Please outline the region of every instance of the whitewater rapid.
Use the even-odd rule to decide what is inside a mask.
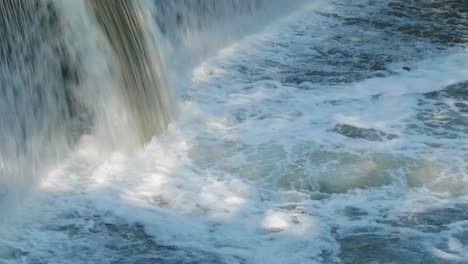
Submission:
[[[173,80],[178,89],[179,115],[166,132],[152,140],[144,149],[135,154],[100,149],[97,136],[83,135],[69,158],[54,169],[24,204],[23,208],[0,224],[0,263],[374,263],[465,263],[468,258],[468,98],[468,50],[460,45],[446,47],[423,39],[411,39],[410,43],[400,35],[386,35],[379,29],[364,31],[356,24],[339,24],[337,17],[360,16],[361,1],[346,6],[319,0],[306,8],[267,27],[261,32],[246,37],[197,64],[190,73]],[[393,49],[385,49],[390,42]]]

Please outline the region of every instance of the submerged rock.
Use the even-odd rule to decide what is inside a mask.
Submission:
[[[357,127],[351,125],[345,124],[337,124],[331,131],[353,139],[366,139],[364,140],[379,142],[391,140],[399,138],[397,135],[393,134],[386,133],[372,128],[369,129]]]

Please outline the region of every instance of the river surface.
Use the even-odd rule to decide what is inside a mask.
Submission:
[[[177,77],[178,118],[166,132],[155,138],[142,150],[132,154],[100,150],[94,136],[83,136],[70,156],[54,169],[16,213],[0,225],[0,263],[276,263],[280,264],[315,263],[468,263],[468,49],[468,4],[463,1],[393,1],[367,0],[335,1],[311,1],[310,5],[236,42],[195,66],[189,73]]]

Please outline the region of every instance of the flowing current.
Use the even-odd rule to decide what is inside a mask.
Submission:
[[[404,263],[468,263],[468,41],[468,4],[463,1],[437,0],[406,1],[400,0],[193,0],[0,0],[0,263]]]

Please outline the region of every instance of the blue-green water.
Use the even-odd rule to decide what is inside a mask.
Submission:
[[[212,12],[219,15],[210,20],[184,19],[189,13],[196,17],[207,10],[183,7],[179,2],[167,7],[166,15],[181,7],[186,13],[169,26],[183,29],[169,36],[159,48],[166,60],[168,82],[175,90],[176,116],[165,133],[153,138],[142,150],[125,151],[102,147],[98,133],[82,133],[65,158],[50,168],[21,204],[0,222],[0,263],[409,263],[466,263],[468,258],[468,54],[466,50],[468,7],[463,1],[386,1],[382,0],[330,1],[310,1],[294,11],[269,10],[265,18],[254,20],[247,6],[242,12],[221,39],[223,22],[224,11],[213,7]],[[182,21],[201,21],[198,30]]]

